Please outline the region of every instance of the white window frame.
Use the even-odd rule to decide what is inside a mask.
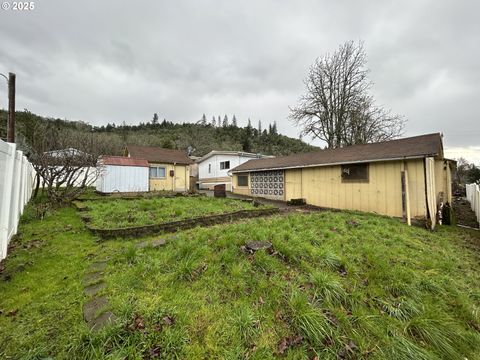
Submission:
[[[149,177],[152,179],[165,179],[166,177],[166,167],[164,166],[151,166],[150,169],[149,173]],[[163,178],[162,176],[158,176],[159,169],[163,169],[164,174]],[[152,169],[155,169],[156,175],[154,176],[152,176]]]

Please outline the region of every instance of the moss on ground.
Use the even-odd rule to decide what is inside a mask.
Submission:
[[[43,221],[34,219],[28,209],[20,226],[21,235],[12,242],[15,246],[5,264],[5,270],[19,268],[8,281],[0,281],[0,358],[39,358],[51,356],[59,359],[132,358],[233,358],[265,359],[279,357],[290,359],[318,358],[421,359],[478,359],[480,340],[480,288],[478,232],[445,226],[434,232],[415,227],[408,227],[394,219],[360,213],[326,212],[305,215],[297,214],[194,229],[180,233],[163,247],[136,249],[133,245],[147,238],[122,242],[108,241],[100,244],[87,232],[73,209],[65,208],[49,213]],[[97,333],[89,332],[82,318],[82,306],[85,301],[81,279],[94,258],[110,256],[104,279],[108,286],[103,290],[120,322]],[[240,248],[249,240],[271,241],[274,248],[273,254],[261,250],[251,255]]]

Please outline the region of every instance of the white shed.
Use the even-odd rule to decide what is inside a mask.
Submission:
[[[100,171],[96,187],[97,191],[104,193],[123,192],[149,192],[149,165],[147,160],[134,158],[130,158],[119,156],[101,156],[98,162],[98,166],[100,167]]]

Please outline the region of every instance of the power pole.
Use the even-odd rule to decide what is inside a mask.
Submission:
[[[8,119],[7,138],[7,142],[14,143],[15,141],[15,97],[16,75],[10,72],[8,82],[8,96],[9,100],[8,105]]]

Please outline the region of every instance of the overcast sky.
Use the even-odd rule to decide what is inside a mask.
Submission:
[[[154,112],[173,122],[189,122],[199,120],[204,112],[209,117],[235,114],[241,126],[251,117],[254,127],[260,118],[264,126],[275,120],[281,133],[297,138],[299,130],[287,119],[290,110],[304,90],[303,82],[309,66],[316,58],[334,50],[347,40],[364,40],[369,60],[370,76],[374,83],[372,91],[378,103],[407,118],[405,136],[436,132],[443,132],[447,155],[457,157],[462,155],[480,164],[480,121],[477,108],[480,104],[480,1],[384,1],[280,1],[153,1],[96,0],[92,1],[37,0],[32,11],[0,10],[0,73],[17,73],[17,109],[27,108],[36,114],[85,121],[97,125],[112,123],[134,123],[150,121]],[[6,107],[6,86],[0,84],[0,107]]]

